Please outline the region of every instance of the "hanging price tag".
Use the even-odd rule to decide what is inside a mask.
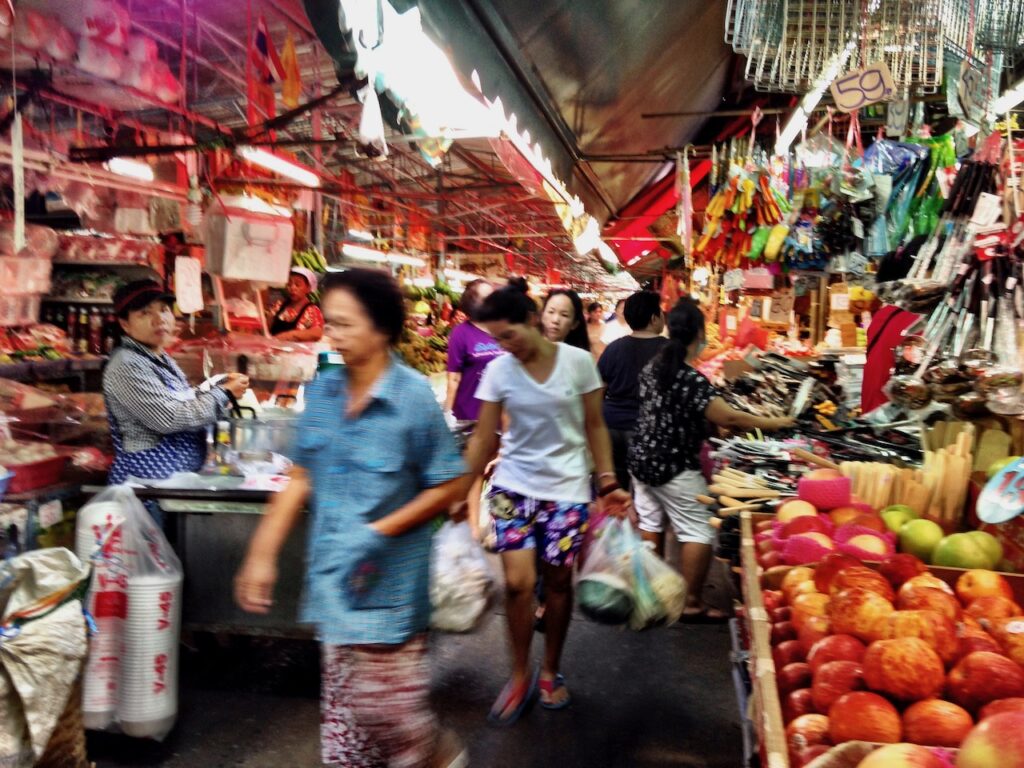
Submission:
[[[871,104],[891,100],[895,94],[895,86],[890,70],[884,62],[876,62],[861,69],[848,73],[833,81],[830,87],[832,95],[837,107],[844,112],[851,112]]]
[[[848,293],[832,293],[830,299],[830,309],[838,311],[848,311],[850,308],[850,298]]]
[[[202,269],[199,260],[191,257],[179,256],[175,258],[175,292],[176,302],[182,313],[189,314],[201,311],[204,307],[204,303],[202,291]]]
[[[910,107],[909,102],[905,100],[890,102],[887,107],[885,133],[889,138],[897,138],[906,134],[907,127],[910,111]]]
[[[970,66],[968,62],[964,61],[961,66],[961,76],[958,88],[958,93],[961,104],[966,115],[971,122],[982,122],[987,112],[987,99],[989,88],[989,84],[986,73]]]

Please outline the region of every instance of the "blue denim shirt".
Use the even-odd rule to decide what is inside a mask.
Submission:
[[[376,577],[365,591],[354,596],[345,583],[348,564],[362,554],[351,549],[365,546],[366,536],[357,528],[390,514],[416,497],[419,493],[463,475],[467,470],[431,389],[423,377],[393,357],[391,366],[375,385],[367,408],[354,419],[345,416],[348,399],[347,377],[344,368],[323,374],[307,388],[305,411],[299,421],[292,458],[309,472],[312,490],[311,521],[307,552],[307,584],[299,620],[317,625],[320,641],[337,645],[400,644],[427,629],[430,615],[429,570],[432,527],[425,524],[401,536],[382,540],[375,556]]]

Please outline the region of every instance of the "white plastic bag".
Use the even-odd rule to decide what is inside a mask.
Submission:
[[[467,632],[475,628],[487,609],[495,580],[483,549],[474,540],[468,523],[447,521],[435,535],[432,546],[430,595],[432,607],[431,625],[434,629],[447,632]]]
[[[128,485],[105,489],[79,512],[76,545],[80,555],[94,564],[95,574],[87,601],[99,631],[90,649],[84,684],[83,714],[89,729],[118,729],[131,736],[163,740],[173,727],[177,713],[178,650],[183,579],[181,564],[164,535]]]

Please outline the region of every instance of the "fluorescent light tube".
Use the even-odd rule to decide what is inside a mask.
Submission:
[[[244,145],[238,147],[236,151],[238,156],[250,163],[309,187],[320,187],[320,178],[311,171],[282,157],[257,147]]]

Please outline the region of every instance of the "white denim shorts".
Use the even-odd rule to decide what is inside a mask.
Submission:
[[[697,543],[709,545],[714,542],[715,533],[708,521],[711,515],[707,506],[697,501],[696,496],[708,494],[708,486],[701,472],[688,470],[679,474],[662,486],[649,486],[633,478],[634,502],[639,521],[639,527],[643,532],[660,533],[665,530],[665,520],[667,516],[679,543]]]

